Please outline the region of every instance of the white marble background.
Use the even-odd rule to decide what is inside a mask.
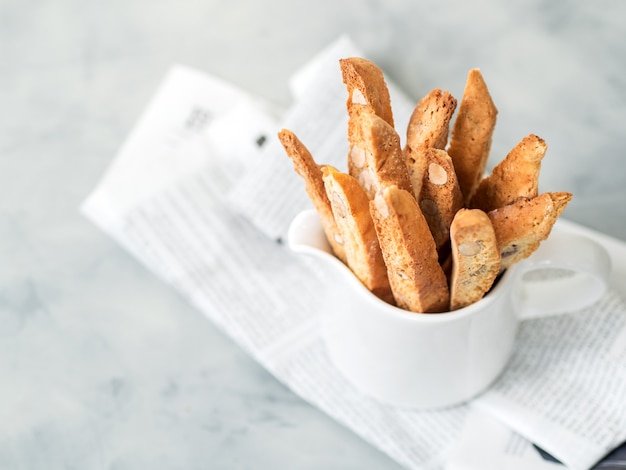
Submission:
[[[0,469],[351,469],[395,469],[397,465],[281,386],[205,319],[78,213],[79,204],[96,183],[170,65],[179,62],[213,73],[279,104],[289,105],[286,78],[310,57],[342,33],[349,33],[358,45],[415,99],[436,86],[460,95],[468,68],[481,67],[499,111],[492,164],[529,132],[542,136],[550,144],[542,175],[542,190],[569,190],[576,195],[563,216],[626,240],[626,3],[621,1],[559,2],[548,0],[516,1],[318,0],[314,2],[233,0],[114,0],[103,2],[88,0],[0,0]]]

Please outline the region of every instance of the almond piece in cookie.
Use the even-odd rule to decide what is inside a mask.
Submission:
[[[283,128],[278,134],[279,139],[285,150],[288,157],[292,160],[296,173],[301,176],[305,184],[305,189],[314,207],[319,214],[322,226],[327,239],[334,253],[339,259],[345,263],[347,262],[343,241],[334,219],[330,202],[327,196],[322,176],[322,171],[321,166],[316,163],[310,152],[306,147],[292,131]]]
[[[457,212],[450,229],[452,261],[452,271],[450,283],[450,310],[455,310],[471,304],[481,299],[491,287],[500,271],[501,257],[492,223],[486,213],[478,209],[462,209]]]
[[[493,225],[502,259],[500,264],[503,270],[515,263],[529,256],[539,247],[540,243],[548,237],[556,221],[572,198],[572,194],[567,192],[548,192],[531,199],[521,199],[509,205],[490,211],[488,215]]]
[[[471,69],[468,74],[463,96],[460,103],[454,124],[448,152],[452,159],[466,204],[470,201],[478,185],[484,174],[491,146],[492,138],[496,123],[497,111],[484,80],[479,69]]]
[[[369,199],[357,181],[351,176],[327,165],[323,169],[323,180],[337,226],[343,240],[348,266],[365,286],[375,295],[386,302],[394,304],[394,299],[391,290],[385,265],[371,215],[369,211]]]
[[[545,155],[547,148],[545,141],[536,135],[532,134],[521,140],[492,171],[490,175],[482,179],[470,203],[471,207],[478,208],[487,212],[512,203],[521,198],[531,198],[538,195],[539,178],[541,162]]]
[[[440,89],[434,89],[420,100],[413,111],[407,127],[407,136],[406,145],[413,149],[431,148],[444,149],[448,143],[449,125],[457,104],[456,99],[447,91],[443,91]]]
[[[348,137],[350,148],[348,159],[348,172],[358,180],[370,199],[383,187],[394,184],[403,189],[413,192],[409,175],[401,147],[399,136],[393,127],[377,115],[370,113],[361,113],[350,118],[348,124]]]
[[[441,259],[445,258],[449,250],[450,226],[457,212],[463,205],[463,199],[451,159],[445,150],[430,148],[424,151],[426,163],[420,193],[418,199],[421,210],[428,223]]]
[[[444,149],[447,144],[449,129],[449,124],[457,104],[456,100],[449,92],[438,89],[434,89],[420,100],[411,115],[407,129],[407,140],[404,150],[405,158],[415,197],[419,200],[423,180],[428,165],[426,152],[428,148]]]
[[[416,313],[433,313],[446,311],[449,303],[449,294],[446,276],[439,264],[436,247],[427,223],[419,208],[417,202],[411,193],[393,185],[383,188],[370,203],[370,209],[388,272],[389,280],[396,303],[400,307]]]
[[[343,81],[346,86],[348,93],[348,98],[346,104],[349,116],[357,115],[364,112],[376,114],[393,127],[394,123],[389,91],[382,70],[374,63],[366,59],[355,57],[342,59],[339,61]]]

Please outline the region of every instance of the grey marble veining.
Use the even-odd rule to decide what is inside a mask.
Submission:
[[[211,72],[282,106],[289,105],[288,76],[320,49],[345,32],[415,99],[437,86],[460,96],[468,68],[481,67],[499,111],[491,165],[529,132],[542,136],[550,145],[542,171],[542,190],[568,190],[575,196],[564,217],[626,240],[626,85],[626,4],[619,1],[583,2],[464,0],[441,2],[325,0],[303,4],[281,0],[266,2],[236,0],[53,2],[0,0],[0,469],[94,469],[295,468],[299,469],[398,468],[396,464],[284,388],[203,317],[79,214],[78,206],[96,183],[172,63],[183,63]]]

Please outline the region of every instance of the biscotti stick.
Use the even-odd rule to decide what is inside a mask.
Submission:
[[[405,162],[412,188],[413,193],[416,200],[419,200],[422,188],[424,178],[428,164],[427,160],[426,149],[414,149],[406,145],[403,151]]]
[[[480,183],[471,201],[470,206],[487,212],[512,203],[521,198],[531,198],[538,195],[539,178],[541,162],[545,155],[547,148],[545,141],[536,135],[532,134],[521,140],[492,171],[490,175],[484,178]]]
[[[496,121],[497,111],[479,69],[471,69],[468,74],[463,96],[460,103],[457,116],[455,120],[448,152],[452,159],[466,204],[470,201],[472,196],[484,174],[489,154]]]
[[[296,173],[300,175],[304,181],[305,185],[305,189],[314,207],[319,214],[322,226],[329,243],[335,255],[346,264],[347,261],[343,241],[334,219],[330,202],[327,196],[323,180],[321,167],[317,164],[309,151],[306,147],[292,131],[283,128],[278,134],[279,139],[285,150],[289,158],[292,160]]]
[[[449,124],[456,107],[456,100],[449,92],[438,89],[434,89],[420,100],[414,109],[407,127],[407,140],[404,150],[405,158],[415,197],[419,200],[422,184],[428,164],[426,152],[428,148],[444,149],[447,143],[449,130]]]
[[[529,256],[539,247],[540,243],[548,237],[555,222],[572,198],[572,194],[567,192],[548,192],[531,199],[523,199],[509,205],[490,211],[488,215],[493,225],[502,259],[501,264],[503,270],[515,263]]]
[[[325,187],[339,231],[344,242],[347,264],[361,282],[376,296],[389,303],[394,304],[394,300],[391,290],[386,269],[371,215],[369,211],[369,200],[358,182],[349,174],[340,172],[331,166],[324,166],[323,171],[323,179]]]
[[[367,59],[353,57],[339,60],[343,81],[346,86],[348,93],[348,98],[346,104],[348,113],[350,117],[360,114],[364,112],[376,114],[393,127],[394,123],[389,92],[384,77],[382,70],[375,64]]]
[[[348,159],[348,172],[357,179],[367,194],[369,199],[372,199],[378,190],[387,185],[395,184],[401,188],[413,192],[408,171],[404,159],[399,136],[393,127],[377,115],[370,113],[361,113],[350,118],[348,124],[348,137],[350,148]]]
[[[407,128],[407,135],[406,146],[415,150],[429,148],[445,149],[448,142],[449,124],[456,107],[457,101],[449,92],[438,89],[434,89],[420,100],[414,109],[409,121]]]
[[[423,180],[418,200],[422,212],[427,221],[434,239],[440,258],[443,259],[448,254],[450,226],[457,212],[463,205],[463,199],[452,162],[446,151],[434,148],[424,150],[426,166],[423,176]]]
[[[447,311],[449,302],[449,295],[446,277],[439,263],[435,244],[426,221],[422,214],[416,201],[411,193],[392,185],[382,189],[370,203],[370,209],[388,272],[389,280],[397,305],[412,312],[431,313]]]
[[[481,299],[490,288],[500,271],[501,257],[492,223],[486,213],[478,209],[462,209],[457,212],[450,229],[452,261],[452,271],[450,283],[450,310],[455,310],[471,304]]]

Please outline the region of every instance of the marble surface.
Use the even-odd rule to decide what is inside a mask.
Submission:
[[[542,172],[542,190],[568,190],[576,195],[563,216],[626,241],[626,131],[626,2],[476,1],[386,1],[322,0],[305,4],[283,0],[260,2],[248,0],[165,0],[59,1],[47,2],[0,0],[0,468],[5,469],[246,469],[295,468],[300,469],[399,468],[395,463],[282,386],[196,311],[78,213],[78,207],[100,177],[171,64],[182,63],[210,72],[280,105],[289,105],[287,78],[312,55],[344,32],[415,99],[437,86],[460,94],[468,68],[481,67],[500,112],[492,154],[502,156],[527,133],[538,133],[550,144]]]

